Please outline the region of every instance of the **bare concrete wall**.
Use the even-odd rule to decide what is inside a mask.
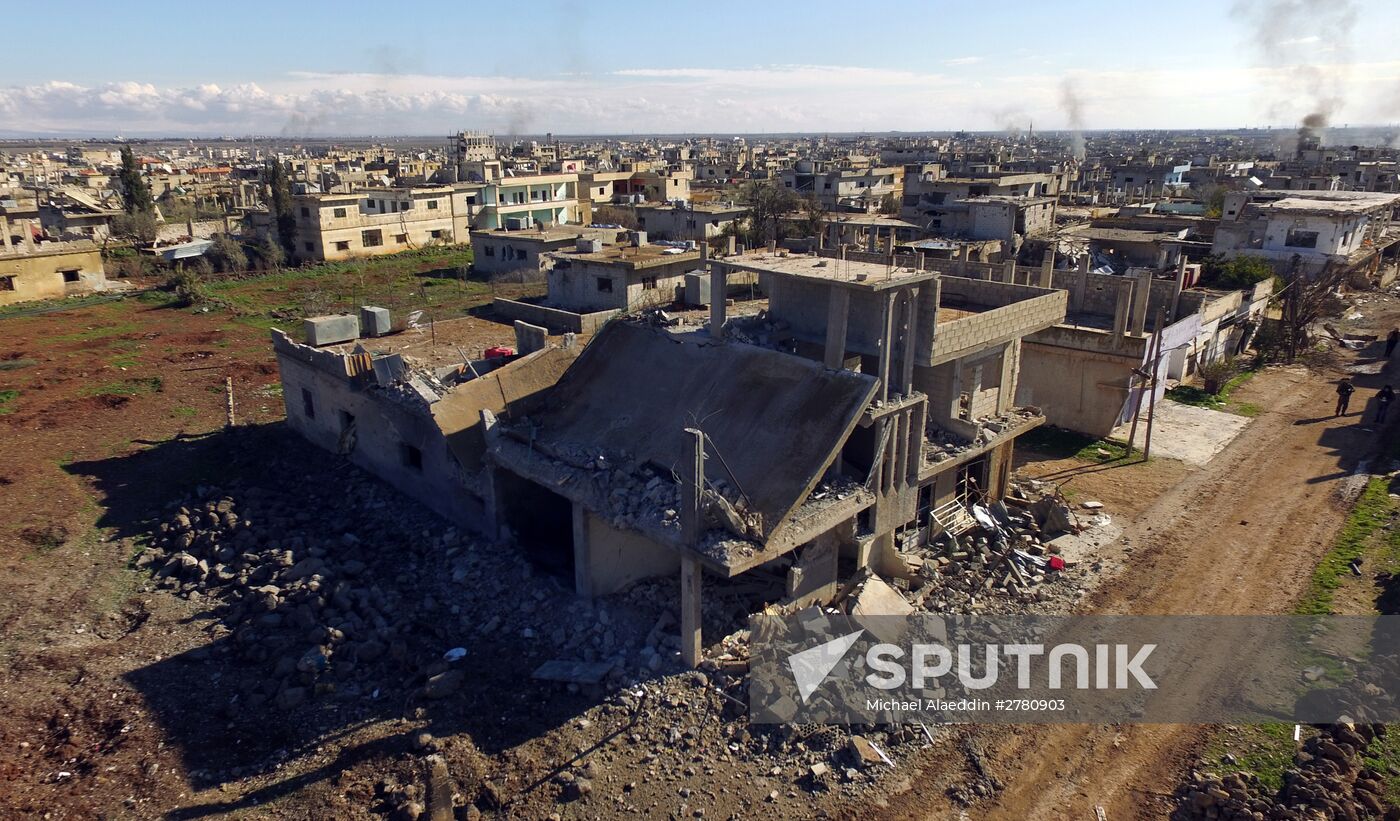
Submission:
[[[1023,341],[1016,401],[1018,405],[1040,407],[1049,424],[1097,437],[1107,436],[1116,425],[1128,396],[1127,387],[1130,370],[1141,360],[1134,357],[1038,343],[1028,340]]]
[[[282,381],[287,424],[311,442],[331,452],[340,452],[348,444],[350,460],[450,519],[481,531],[487,525],[483,500],[467,489],[460,468],[450,453],[445,438],[430,416],[353,385],[350,379],[280,351],[278,357]],[[412,465],[406,447],[415,447],[420,455],[421,468]],[[353,416],[354,435],[346,434],[347,413]],[[305,401],[309,395],[311,402],[310,414]]]
[[[680,554],[673,549],[656,543],[641,534],[612,527],[607,521],[592,513],[585,513],[587,522],[588,556],[587,569],[589,588],[593,595],[606,595],[619,591],[635,581],[656,576],[677,574],[680,569]]]
[[[586,313],[579,313],[552,307],[497,297],[493,302],[493,310],[504,319],[520,320],[562,332],[595,333],[608,321],[618,314],[618,310],[608,310]]]

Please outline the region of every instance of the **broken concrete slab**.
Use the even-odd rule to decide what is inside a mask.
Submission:
[[[594,662],[560,659],[553,659],[543,664],[532,673],[532,679],[584,685],[596,684],[602,681],[615,665],[612,661]]]
[[[369,306],[361,306],[359,319],[361,331],[365,337],[379,337],[391,333],[391,316],[389,310],[381,307]]]
[[[850,610],[852,619],[884,642],[897,642],[905,629],[893,618],[911,615],[915,610],[899,592],[877,577],[871,577],[856,596]]]

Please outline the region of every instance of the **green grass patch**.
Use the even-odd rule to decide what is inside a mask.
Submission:
[[[1106,439],[1097,439],[1091,436],[1051,426],[1043,425],[1018,438],[1017,444],[1056,459],[1073,458],[1094,462],[1106,462],[1125,458],[1129,454],[1124,443]]]
[[[171,410],[171,415],[176,418],[183,418],[187,419],[192,418],[198,415],[198,409],[187,406],[179,406]]]
[[[4,360],[0,361],[0,371],[12,371],[34,366],[38,364],[38,360],[27,358],[18,358],[16,359]]]
[[[163,380],[159,377],[141,377],[102,384],[84,388],[80,395],[87,396],[120,396],[133,397],[146,394],[159,392],[163,390]]]
[[[53,336],[50,341],[63,343],[70,342],[87,342],[139,332],[140,328],[135,322],[122,322],[111,325],[94,327],[73,333]]]
[[[8,414],[14,411],[13,403],[20,396],[20,391],[13,389],[0,390],[0,415]]]
[[[1352,560],[1362,556],[1373,534],[1392,520],[1393,506],[1389,497],[1389,480],[1383,477],[1373,477],[1367,484],[1348,517],[1333,547],[1314,570],[1307,593],[1296,609],[1297,614],[1310,615],[1326,615],[1332,612],[1334,594],[1340,584],[1344,574],[1350,573],[1348,566]]]
[[[1223,729],[1215,733],[1202,753],[1202,768],[1219,776],[1241,771],[1253,772],[1270,791],[1282,789],[1284,772],[1295,766],[1295,744],[1293,740],[1294,724],[1268,723]],[[1310,728],[1304,728],[1303,740],[1316,733]],[[1234,756],[1235,764],[1223,763],[1226,755]]]
[[[1225,383],[1219,394],[1211,394],[1201,387],[1193,385],[1179,385],[1165,392],[1165,398],[1183,404],[1223,411],[1250,417],[1257,416],[1262,410],[1256,403],[1230,403],[1230,394],[1254,376],[1255,371],[1243,371]]]

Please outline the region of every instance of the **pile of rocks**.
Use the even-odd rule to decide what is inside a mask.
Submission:
[[[1384,725],[1356,725],[1346,722],[1328,726],[1304,744],[1297,757],[1297,766],[1285,772],[1283,788],[1273,795],[1253,774],[1240,772],[1222,778],[1206,773],[1193,773],[1191,781],[1178,790],[1178,806],[1172,817],[1180,821],[1195,819],[1343,819],[1366,818],[1400,819],[1400,808],[1386,807],[1382,798],[1386,791],[1385,777],[1366,765],[1363,755],[1373,740],[1384,734]]]

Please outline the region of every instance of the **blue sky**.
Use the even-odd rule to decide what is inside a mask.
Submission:
[[[1080,1],[989,4],[926,2],[625,2],[435,3],[268,3],[255,0],[206,12],[187,3],[133,2],[105,7],[98,24],[65,28],[61,37],[12,37],[0,90],[0,133],[189,134],[440,134],[466,127],[520,133],[857,131],[1013,128],[1220,127],[1293,124],[1310,111],[1324,110],[1333,122],[1374,123],[1400,119],[1400,4],[1389,0],[1185,0],[1167,5]]]

